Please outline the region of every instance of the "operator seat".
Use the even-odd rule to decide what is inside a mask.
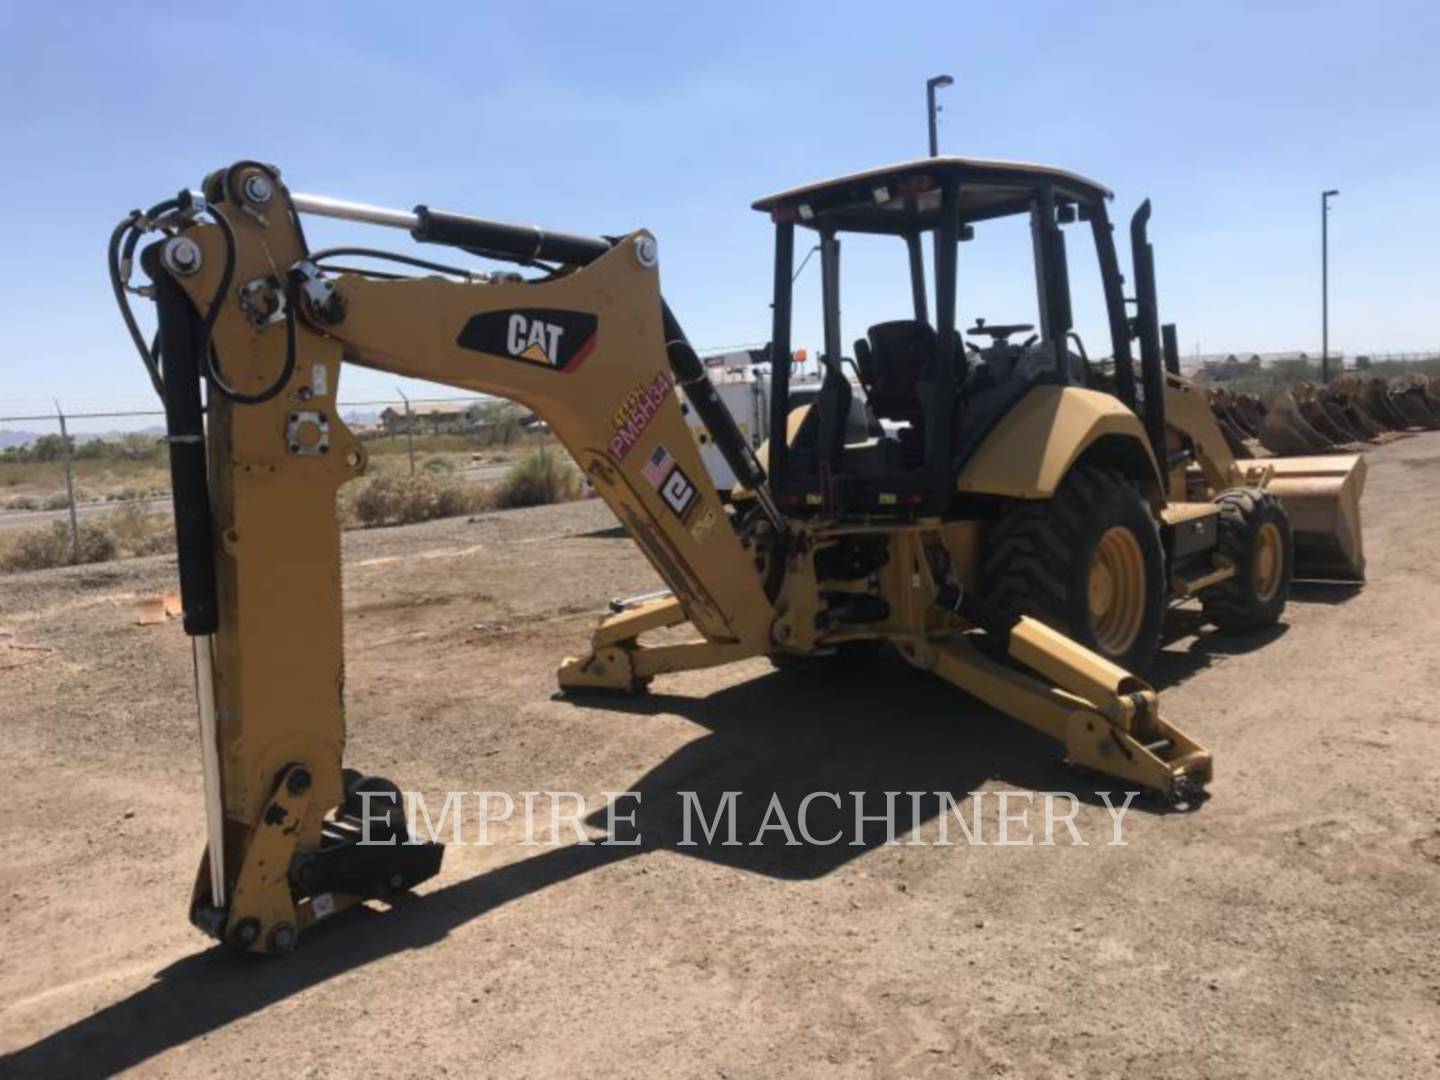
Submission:
[[[936,345],[936,333],[928,323],[911,320],[897,320],[871,326],[865,339],[857,339],[854,345],[859,377],[873,411],[878,418],[917,425],[923,420],[923,411],[916,383],[932,378]]]
[[[937,334],[928,323],[911,319],[886,322],[869,327],[866,339],[857,339],[854,344],[857,371],[871,409],[876,418],[910,425],[898,432],[903,467],[913,467],[923,462],[925,441],[924,428],[925,408],[922,401],[920,383],[933,382]]]

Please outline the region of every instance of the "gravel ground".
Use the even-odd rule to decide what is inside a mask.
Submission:
[[[763,660],[659,679],[648,697],[581,703],[553,699],[555,663],[581,650],[608,597],[653,588],[655,576],[596,501],[345,536],[350,762],[438,799],[445,790],[576,791],[600,807],[606,791],[641,791],[641,847],[523,846],[519,821],[496,827],[491,846],[456,846],[417,900],[336,918],[279,963],[234,958],[187,927],[184,910],[205,833],[186,644],[178,626],[136,627],[137,601],[172,585],[173,560],[158,558],[0,578],[0,770],[9,807],[0,829],[0,1074],[351,1075],[770,1077],[814,1076],[1403,1077],[1440,1074],[1440,665],[1433,650],[1440,624],[1440,433],[1373,450],[1365,512],[1371,583],[1362,590],[1298,588],[1282,628],[1257,640],[1183,634],[1161,656],[1163,710],[1216,754],[1212,800],[1189,816],[1130,810],[1117,847],[1099,782],[1069,773],[1049,742],[911,670],[884,661],[816,679],[772,672]],[[872,825],[857,844],[787,846],[777,830],[751,845],[772,792],[794,822],[803,792],[869,792],[874,813],[888,791],[948,792],[968,817],[977,790],[985,846],[939,846],[934,803],[898,815],[923,843],[893,845]],[[1044,791],[1074,791],[1081,845],[998,845],[1000,792],[1034,832]],[[685,844],[678,792],[690,790],[712,810],[722,791],[741,790],[739,845]],[[812,805],[812,836],[854,829],[850,802]]]

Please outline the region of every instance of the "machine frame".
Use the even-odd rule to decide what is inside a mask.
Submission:
[[[1213,773],[1210,754],[1161,716],[1157,694],[1139,678],[1030,617],[1000,617],[975,599],[979,523],[906,508],[891,515],[785,512],[660,293],[657,244],[644,230],[612,239],[546,231],[419,207],[409,213],[290,193],[274,167],[244,160],[208,176],[203,188],[126,218],[111,241],[112,271],[128,327],[166,403],[185,629],[194,639],[208,840],[190,908],[196,926],[248,952],[285,953],[305,926],[356,903],[406,890],[439,871],[440,845],[408,842],[395,784],[344,768],[344,661],[336,491],[365,470],[366,452],[334,408],[345,362],[519,400],[543,417],[668,586],[668,594],[624,603],[596,629],[589,652],[560,665],[564,691],[637,691],[656,675],[760,656],[805,658],[828,655],[851,642],[888,640],[905,659],[1062,742],[1068,761],[1147,789],[1169,804],[1193,805]],[[326,267],[334,252],[311,251],[300,223],[304,212],[407,229],[415,239],[530,267],[536,276],[475,272],[410,258],[435,276],[403,278]],[[1051,405],[1063,412],[1061,439],[1082,446],[1137,425],[1123,404],[1105,395],[1059,385],[999,423],[988,442],[1020,441]],[[712,486],[674,391],[677,385],[752,496],[745,507],[727,509]],[[157,302],[158,347],[140,336],[127,300],[136,291]],[[647,646],[644,633],[689,622],[693,640]],[[143,236],[160,233],[139,255],[151,285],[129,287],[130,263]],[[1065,470],[1068,454],[1041,455],[1036,474]],[[933,470],[916,490],[938,501]],[[777,316],[776,355],[789,354]]]

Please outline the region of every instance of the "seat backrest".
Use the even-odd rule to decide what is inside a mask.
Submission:
[[[878,417],[889,420],[918,422],[923,414],[915,383],[933,377],[937,335],[930,324],[913,320],[899,320],[874,325],[868,331],[868,348],[863,359],[857,342],[857,358],[870,405]]]

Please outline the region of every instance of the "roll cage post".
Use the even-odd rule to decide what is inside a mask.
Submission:
[[[904,236],[908,251],[914,313],[916,321],[928,323],[929,319],[928,306],[922,248],[919,233],[913,231]]]
[[[954,488],[952,453],[955,437],[954,422],[958,369],[957,350],[959,339],[956,327],[958,241],[960,229],[959,182],[949,182],[942,187],[941,208],[936,234],[935,284],[936,292],[936,355],[933,369],[935,383],[927,412],[926,466],[929,473],[926,497],[927,512],[941,514],[950,502]]]
[[[1133,360],[1130,348],[1130,332],[1123,291],[1124,277],[1120,270],[1114,242],[1113,229],[1103,199],[1087,205],[1101,277],[1115,369],[1116,391],[1121,401],[1134,412],[1138,406]]]
[[[788,437],[789,385],[791,362],[791,330],[793,295],[794,222],[786,220],[776,222],[773,297],[772,307],[770,428],[769,453],[766,465],[775,498],[782,499],[788,494]]]

